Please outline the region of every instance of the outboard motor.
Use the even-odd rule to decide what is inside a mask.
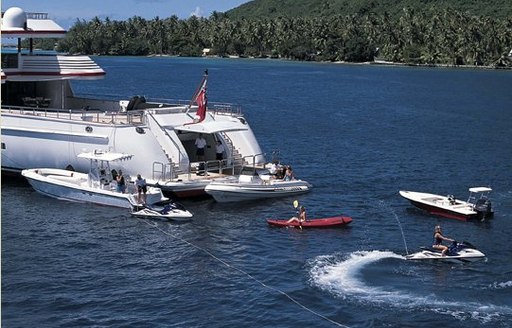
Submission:
[[[475,207],[475,211],[478,212],[481,217],[484,218],[492,215],[493,212],[492,207],[491,201],[488,199],[480,199],[476,202]]]

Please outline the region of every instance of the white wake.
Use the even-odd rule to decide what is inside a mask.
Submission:
[[[503,306],[473,302],[447,301],[432,295],[417,295],[407,292],[394,289],[390,286],[374,286],[364,281],[362,274],[363,268],[385,259],[393,258],[401,260],[405,260],[404,256],[388,251],[357,251],[344,256],[336,255],[318,256],[310,262],[310,280],[313,285],[338,297],[356,302],[381,306],[385,305],[411,311],[420,310],[449,315],[460,320],[473,319],[485,323],[495,320],[499,320],[512,315],[512,307]]]

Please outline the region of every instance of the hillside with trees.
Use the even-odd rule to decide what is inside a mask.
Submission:
[[[376,57],[399,63],[430,65],[468,65],[511,66],[511,61],[507,55],[512,47],[512,16],[502,17],[491,17],[448,8],[439,8],[432,6],[419,10],[415,7],[398,9],[390,4],[388,8],[393,13],[363,10],[359,7],[354,7],[356,13],[338,12],[331,7],[348,1],[343,0],[317,1],[259,0],[248,3],[226,13],[215,12],[208,18],[191,17],[185,20],[176,17],[147,19],[135,16],[125,21],[95,18],[89,21],[78,20],[68,33],[67,37],[59,42],[58,50],[74,53],[105,55],[160,55],[201,56],[205,48],[211,49],[210,54],[221,56],[267,57],[297,60],[363,62],[372,61]],[[290,15],[259,15],[255,9],[249,18],[235,13],[247,6],[260,5],[268,11],[270,4],[287,4]],[[365,3],[369,6],[377,1],[358,1],[353,3]],[[440,3],[443,1],[411,1],[421,3]],[[330,15],[321,14],[329,7]],[[295,11],[308,15],[291,15]],[[388,1],[401,4],[406,1]],[[466,1],[472,5],[477,1]]]
[[[245,19],[289,17],[324,17],[338,15],[345,15],[364,14],[371,13],[379,15],[386,14],[392,17],[398,17],[401,15],[403,8],[416,12],[427,11],[433,9],[440,12],[444,10],[449,9],[475,16],[486,16],[496,18],[504,18],[512,16],[512,3],[507,0],[393,0],[275,0],[254,0],[246,3],[225,13],[232,19]]]

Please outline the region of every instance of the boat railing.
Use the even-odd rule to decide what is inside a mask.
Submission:
[[[145,102],[138,104],[137,109],[158,109],[158,112],[167,113],[183,113],[189,111],[191,106],[190,100],[167,98],[152,98],[145,96],[137,96],[144,98]],[[214,114],[238,116],[242,115],[241,106],[236,104],[216,102],[208,101],[208,111]],[[83,99],[88,102],[93,101],[100,97],[101,98],[108,99],[116,105],[118,110],[120,110],[120,102],[129,100],[133,97],[128,97],[125,99],[119,99],[120,96],[89,94],[81,94],[82,97],[77,99]]]
[[[267,154],[263,153],[258,153],[260,154],[249,155],[242,157],[242,162],[244,167],[252,169],[254,174],[256,173],[256,169],[259,169],[263,168],[265,163],[261,164],[261,162],[257,162],[257,158],[261,157],[265,158]]]
[[[129,124],[144,124],[144,111],[150,109],[155,109],[155,114],[162,113],[185,113],[187,110],[187,106],[182,104],[186,101],[147,102],[138,108],[133,110],[123,111],[119,101],[109,100],[94,100],[86,98],[68,97],[72,108],[60,108],[50,107],[51,99],[43,97],[24,97],[25,102],[23,106],[15,105],[2,105],[2,111],[24,115],[28,115],[52,118],[73,120],[80,121],[87,121],[93,123],[105,123],[114,124],[118,123]],[[235,105],[213,103],[209,108],[214,114],[238,116],[242,115],[240,107]]]
[[[188,180],[192,179],[192,174],[194,173],[198,175],[207,175],[209,171],[212,173],[216,172],[219,174],[223,174],[227,170],[231,170],[231,175],[235,175],[235,167],[233,164],[233,159],[214,160],[195,162],[189,163],[188,170]]]
[[[174,176],[174,167],[173,163],[165,164],[161,162],[155,162],[153,163],[152,174],[152,179],[155,180],[169,180],[173,178]]]
[[[237,105],[221,103],[208,103],[209,105],[208,110],[216,115],[218,114],[221,115],[225,115],[238,116],[242,115],[241,106]]]
[[[31,19],[44,20],[48,19],[48,13],[40,12],[28,12],[27,14],[26,12],[27,18]]]
[[[231,170],[231,175],[235,175],[235,167],[229,159],[224,159],[222,160],[213,160],[198,162],[193,162],[189,163],[188,167],[186,172],[188,180],[192,180],[192,174],[201,175],[203,176],[208,174],[208,172],[212,173],[217,172],[218,174],[222,174],[226,172],[226,170]],[[164,181],[171,180],[178,177],[175,164],[171,162],[166,164],[161,162],[153,162],[152,173],[152,180],[160,180]]]
[[[80,121],[85,121],[93,123],[114,123],[143,124],[143,111],[135,111],[128,113],[121,113],[117,111],[103,111],[89,108],[77,109],[63,109],[47,107],[17,106],[10,106],[2,105],[2,112],[14,113],[21,115],[28,115],[42,117]]]

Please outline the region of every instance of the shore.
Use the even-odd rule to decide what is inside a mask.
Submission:
[[[512,70],[512,58],[507,60],[511,61],[510,62],[510,66],[484,65],[465,65],[443,64],[425,64],[405,63],[382,60],[377,59],[373,61],[361,62],[333,61],[303,61],[306,62],[329,63],[337,64],[354,65],[370,65],[393,66],[423,67],[440,68],[449,68],[472,69],[488,69],[492,70],[495,69]],[[240,59],[265,59],[272,60],[295,61],[301,61],[297,60],[283,58],[263,57],[257,57],[251,56],[249,57],[232,55],[226,56],[219,56],[214,55],[210,56],[200,56],[206,58],[217,58]],[[172,57],[174,56],[168,55],[149,55],[146,57]]]

